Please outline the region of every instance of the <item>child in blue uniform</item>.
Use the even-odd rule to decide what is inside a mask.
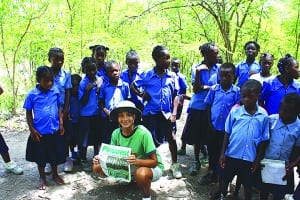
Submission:
[[[190,169],[190,175],[193,176],[197,175],[199,170],[201,166],[200,161],[200,149],[201,145],[207,145],[208,131],[208,118],[207,114],[206,105],[204,102],[210,88],[217,83],[218,79],[218,72],[217,59],[219,48],[213,43],[208,42],[200,46],[199,49],[204,59],[202,62],[193,68],[192,78],[193,88],[194,93],[191,99],[189,107],[189,111],[183,133],[182,134],[182,138],[183,142],[187,144],[194,145],[194,161]]]
[[[63,134],[64,134],[63,119],[63,114],[61,109],[59,92],[56,87],[53,87],[54,81],[53,72],[48,66],[42,66],[37,68],[36,77],[38,83],[35,89],[29,92],[26,98],[23,106],[26,110],[26,117],[30,133],[27,144],[26,153],[26,161],[37,162],[40,179],[38,187],[42,190],[46,190],[46,176],[44,170],[46,163],[50,163],[52,170],[52,177],[55,182],[60,185],[64,183],[63,179],[58,175],[57,169],[57,165],[64,163],[66,159],[66,152]]]
[[[150,70],[146,73],[144,79],[134,81],[131,85],[131,91],[143,98],[147,103],[144,108],[143,113],[143,123],[152,134],[153,139],[156,146],[161,145],[164,141],[165,137],[169,145],[169,150],[170,148],[172,162],[171,169],[175,178],[181,178],[182,176],[181,172],[179,168],[179,163],[177,163],[177,147],[175,138],[172,134],[172,126],[171,122],[174,122],[176,119],[176,113],[173,113],[173,106],[174,84],[174,75],[167,69],[170,64],[170,54],[167,48],[160,45],[158,45],[153,48],[152,57],[156,65]],[[138,88],[141,87],[145,90],[143,91],[139,91]]]
[[[96,64],[97,68],[97,74],[96,74],[98,79],[100,78],[102,82],[107,82],[109,81],[109,77],[107,75],[105,68],[105,61],[107,54],[107,53],[109,50],[109,48],[103,45],[94,45],[89,47],[92,51],[92,57],[94,60]]]
[[[220,66],[219,72],[220,76],[220,84],[217,84],[211,87],[204,101],[207,105],[208,115],[208,123],[210,130],[208,136],[208,142],[209,164],[209,169],[208,174],[204,176],[201,180],[200,184],[208,184],[211,182],[216,181],[219,176],[219,167],[218,163],[223,142],[225,131],[225,121],[232,107],[240,101],[240,90],[237,86],[233,85],[234,78],[235,72],[235,68],[234,64],[230,63],[225,63]]]
[[[125,82],[120,79],[120,68],[119,64],[115,61],[108,61],[105,66],[107,75],[110,79],[110,81],[102,85],[100,89],[99,99],[100,107],[102,111],[102,117],[101,122],[102,120],[101,133],[101,142],[108,144],[110,143],[112,131],[118,127],[117,122],[110,120],[110,113],[121,101],[131,99],[130,91],[128,83]]]
[[[244,45],[244,49],[246,56],[246,60],[237,64],[236,73],[236,79],[238,79],[237,87],[241,87],[244,82],[248,80],[251,75],[255,74],[260,72],[261,70],[260,64],[256,61],[255,62],[256,55],[257,57],[259,50],[260,52],[260,46],[257,42],[253,41],[249,41]]]
[[[278,113],[279,111],[280,102],[286,94],[294,92],[300,95],[300,83],[294,80],[299,78],[299,64],[297,60],[289,54],[279,60],[277,65],[280,75],[276,76],[275,78],[263,83],[263,87],[260,102],[267,111],[269,115]]]
[[[120,77],[124,82],[128,83],[128,85],[131,85],[132,82],[136,80],[143,79],[145,74],[145,72],[141,70],[140,66],[139,68],[140,58],[138,54],[135,50],[130,50],[126,55],[126,66],[127,64],[128,68],[124,69],[121,74]],[[133,93],[132,92],[131,97],[134,104],[135,102],[136,107],[142,111],[144,107],[144,102],[142,98],[137,95]],[[142,90],[141,88],[138,89]]]
[[[62,69],[62,67],[64,63],[64,53],[62,49],[60,48],[55,47],[50,49],[48,53],[48,60],[51,64],[51,69],[53,70],[54,78],[54,87],[58,87],[57,88],[60,93],[60,104],[61,104],[64,116],[64,121],[65,131],[64,138],[65,136],[66,150],[67,153],[66,158],[66,162],[64,165],[64,171],[67,172],[71,172],[73,168],[73,163],[69,157],[69,150],[71,139],[72,139],[67,127],[69,126],[69,122],[68,118],[69,114],[69,109],[70,91],[72,86],[71,83],[71,74]],[[46,172],[52,169],[47,166],[45,169]]]
[[[241,89],[241,102],[243,105],[235,107],[230,111],[225,123],[225,133],[220,158],[220,165],[222,169],[222,183],[221,185],[222,195],[226,197],[228,185],[236,174],[237,175],[244,187],[244,200],[250,200],[252,195],[251,189],[254,182],[254,172],[256,172],[263,155],[263,146],[269,138],[269,121],[267,113],[263,108],[259,107],[257,103],[261,90],[261,83],[255,80],[251,79],[244,83]]]
[[[94,145],[94,155],[97,155],[99,152],[99,146],[101,137],[100,134],[100,111],[98,105],[98,100],[99,88],[97,85],[97,79],[96,75],[97,71],[96,64],[93,58],[86,58],[83,64],[85,71],[86,75],[80,82],[78,92],[78,97],[81,104],[80,111],[80,142],[79,144],[80,158],[83,164],[85,164],[87,160],[86,156],[87,150],[88,145]],[[87,170],[91,170],[91,168],[86,166],[85,169]]]
[[[278,177],[279,179],[283,178],[287,180],[287,185],[280,185],[263,183],[261,190],[260,197],[263,200],[268,199],[268,194],[272,193],[274,200],[280,200],[284,198],[285,194],[292,192],[294,188],[294,184],[293,177],[294,179],[293,167],[297,165],[300,160],[300,121],[297,116],[300,112],[300,96],[295,93],[290,93],[285,96],[281,102],[279,114],[274,114],[269,116],[270,120],[270,140],[266,148],[264,158],[285,161],[286,165],[286,177]],[[291,159],[293,148],[297,157],[296,159],[292,160]]]
[[[72,161],[79,161],[79,157],[78,152],[75,151],[75,147],[79,145],[79,137],[80,131],[79,133],[80,128],[79,124],[80,124],[79,120],[80,116],[80,109],[81,107],[80,102],[78,96],[78,90],[80,82],[83,79],[77,74],[72,74],[71,77],[72,86],[70,98],[70,107],[69,114],[71,142],[70,144],[71,157]]]

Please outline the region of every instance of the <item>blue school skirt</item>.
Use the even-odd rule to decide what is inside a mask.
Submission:
[[[200,110],[190,109],[190,111],[187,116],[186,123],[183,130],[181,139],[184,143],[192,145],[196,144],[201,145],[206,145],[208,142],[208,114],[206,110]]]
[[[29,136],[27,143],[26,152],[26,160],[31,162],[35,162],[40,167],[45,167],[46,163],[50,163],[52,165],[56,165],[63,164],[66,160],[66,148],[65,143],[64,136],[60,135],[59,131],[56,132],[52,134],[43,135],[40,141],[41,142],[36,142]]]
[[[1,154],[4,153],[8,152],[9,149],[6,143],[5,142],[5,141],[1,133],[0,134],[0,152]]]

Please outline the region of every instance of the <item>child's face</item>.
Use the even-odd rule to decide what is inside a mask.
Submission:
[[[260,64],[262,68],[262,72],[269,73],[270,70],[273,65],[273,57],[269,55],[267,55],[267,56],[261,59]]]
[[[222,87],[228,88],[232,85],[234,78],[234,73],[232,69],[230,68],[225,68],[225,69],[221,67],[220,70],[220,83]]]
[[[219,50],[217,46],[212,46],[210,50],[205,57],[205,59],[206,59],[208,63],[216,64],[218,61],[218,54]]]
[[[86,75],[90,80],[94,80],[96,77],[96,70],[97,72],[96,65],[94,64],[89,64],[87,65],[86,65],[85,69]]]
[[[124,128],[128,128],[133,126],[134,125],[135,115],[133,113],[125,112],[121,112],[119,113],[118,114],[118,121],[121,127]]]
[[[248,59],[249,58],[255,58],[257,56],[258,52],[258,51],[254,43],[250,43],[246,46],[245,51],[245,53]]]
[[[284,124],[289,124],[293,122],[297,119],[297,114],[293,108],[283,101],[282,101],[280,105],[279,114],[279,115],[281,119]]]
[[[176,73],[179,72],[180,65],[180,61],[178,60],[174,60],[173,62],[172,60],[171,66],[171,70]]]
[[[72,82],[71,94],[74,96],[78,96],[78,93],[79,81],[75,80],[73,81]]]
[[[297,60],[294,59],[291,63],[291,66],[286,68],[287,73],[291,75],[290,76],[294,79],[298,79],[299,77],[299,65],[297,61]]]
[[[94,57],[95,60],[97,65],[103,65],[104,63],[104,61],[106,57],[106,53],[105,51],[97,50],[99,51],[95,52]]]
[[[257,92],[250,90],[245,89],[247,90],[242,90],[241,93],[241,100],[243,104],[246,108],[251,108],[255,106],[257,101],[258,101],[259,97],[259,94]]]
[[[159,68],[167,69],[169,67],[170,63],[170,54],[168,50],[162,50],[160,53],[159,57],[155,59],[156,65]]]
[[[129,71],[134,72],[138,67],[138,65],[140,61],[138,57],[134,58],[127,58],[126,64],[127,64]]]
[[[110,67],[107,69],[107,74],[110,78],[112,80],[118,80],[120,75],[120,69],[119,65],[115,63],[116,64],[114,64]]]
[[[63,67],[64,61],[64,55],[63,53],[60,53],[56,54],[50,57],[50,62],[52,67],[59,69],[61,69],[62,65]]]
[[[46,76],[42,77],[39,83],[40,84],[40,88],[44,91],[47,91],[51,89],[53,85],[53,76]]]

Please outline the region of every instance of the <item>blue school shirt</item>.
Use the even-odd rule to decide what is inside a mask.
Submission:
[[[219,70],[217,65],[213,65],[211,69],[209,70],[204,70],[200,71],[201,84],[203,85],[207,85],[211,86],[217,84],[218,80],[218,72]],[[204,90],[197,93],[194,93],[190,101],[190,103],[189,108],[197,110],[206,110],[206,105],[204,102],[205,98],[207,95],[208,94],[208,90]],[[196,82],[195,81],[196,72],[196,67],[200,65],[200,64],[194,67],[193,68],[192,79],[192,83]]]
[[[106,108],[111,111],[122,101],[129,99],[131,96],[129,87],[128,83],[125,82],[120,79],[119,78],[117,85],[118,86],[113,85],[109,82],[105,84],[102,85],[100,89],[99,100],[104,100],[105,104],[105,108]],[[104,111],[102,111],[102,117],[108,117]]]
[[[239,106],[232,109],[229,114],[226,120],[225,125],[225,131],[227,135],[228,133],[229,139],[229,143],[226,150],[225,154],[226,156],[251,162],[255,160],[257,152],[257,148],[260,143],[269,139],[269,119],[267,114],[265,110],[259,106],[257,106],[257,110],[255,114],[252,115],[248,114],[244,107],[245,106]]]
[[[168,70],[166,70],[166,72],[163,76],[162,78],[157,75],[154,69],[154,68],[146,72],[144,79],[134,81],[135,86],[138,87],[143,87],[145,91],[149,94],[151,98],[147,103],[144,108],[143,113],[144,116],[157,114],[162,113],[166,118],[167,119],[171,116],[172,108],[172,99],[174,92],[174,77],[173,73]]]
[[[175,81],[175,90],[177,93],[178,94],[183,94],[183,90],[184,91],[186,90],[188,86],[185,75],[179,72],[175,73],[177,72],[173,72],[175,76],[174,75]]]
[[[70,95],[70,107],[69,112],[71,116],[71,122],[73,123],[77,123],[79,122],[80,112],[81,104],[78,98],[78,96],[76,96]]]
[[[54,86],[57,87],[57,88],[60,93],[60,103],[63,108],[65,101],[65,94],[66,90],[71,89],[72,87],[71,81],[71,77],[70,73],[69,73],[62,69],[61,68],[59,72],[54,78]]]
[[[39,86],[36,87],[36,88],[29,92],[26,98],[24,103],[23,108],[29,111],[33,111],[33,125],[36,130],[41,134],[44,135],[48,134],[52,134],[59,130],[59,109],[60,99],[59,92],[56,87],[52,87],[49,91],[45,92],[44,92],[38,88]]]
[[[78,97],[80,102],[83,97],[85,92],[86,85],[87,86],[90,81],[94,85],[90,91],[89,95],[88,102],[84,105],[81,104],[80,115],[83,116],[92,116],[99,115],[100,113],[98,103],[98,92],[99,88],[97,88],[97,84],[89,79],[88,76],[85,76],[81,81],[79,85],[78,92]]]
[[[110,81],[110,79],[107,74],[105,68],[105,63],[98,71],[97,69],[96,75],[98,78],[102,78],[104,84],[105,83],[106,83]]]
[[[258,62],[254,61],[250,66],[245,62],[247,61],[243,61],[238,64],[236,68],[236,76],[238,79],[238,81],[237,86],[240,87],[242,86],[244,82],[246,82],[249,78],[250,76],[249,71],[256,71],[254,72],[259,73],[261,71],[261,67]]]
[[[240,90],[237,86],[233,85],[226,91],[223,90],[220,84],[218,84],[211,87],[206,97],[204,103],[211,106],[211,122],[214,128],[219,131],[224,131],[225,129],[225,122],[228,115],[232,107],[240,101]]]
[[[299,96],[300,94],[300,83],[293,80],[291,84],[286,88],[285,87],[279,80],[277,75],[275,78],[263,83],[263,86],[261,95],[260,99],[263,103],[264,101],[264,106],[267,111],[269,115],[279,113],[280,102],[286,94],[296,92]]]
[[[132,77],[130,79],[129,75],[129,71],[128,68],[123,70],[120,76],[120,78],[130,86],[133,81],[143,79],[145,75],[145,72],[144,72],[140,69],[139,68],[132,73]],[[132,93],[131,96],[133,102],[137,105],[143,105],[144,103],[143,99],[137,95]],[[143,91],[143,88],[139,88],[140,91]]]
[[[300,147],[300,121],[297,117],[296,121],[290,124],[284,124],[279,116],[279,114],[269,115],[270,121],[270,140],[269,144],[266,149],[265,154],[265,158],[278,160],[282,160],[288,163],[290,162],[290,158],[292,150],[294,146]]]

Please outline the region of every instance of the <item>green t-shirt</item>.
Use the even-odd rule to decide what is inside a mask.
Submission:
[[[161,170],[165,170],[162,162],[161,157],[157,151],[151,134],[144,126],[140,125],[138,125],[130,136],[125,136],[121,133],[121,129],[119,128],[113,131],[111,140],[111,144],[119,146],[128,147],[132,149],[132,153],[136,155],[138,159],[148,159],[149,157],[152,153],[156,153],[158,162],[158,166]]]

